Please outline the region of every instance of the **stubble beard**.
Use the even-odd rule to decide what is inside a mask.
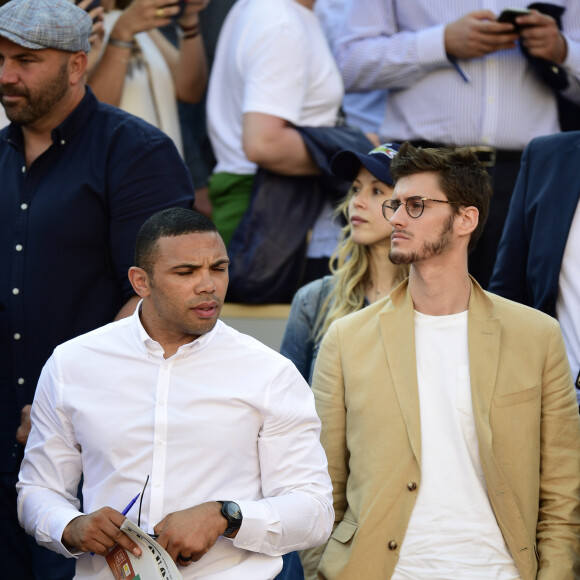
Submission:
[[[450,214],[448,218],[444,223],[438,238],[434,241],[428,241],[424,242],[423,246],[419,252],[415,252],[405,253],[396,249],[391,247],[389,254],[389,258],[392,263],[396,265],[407,264],[409,265],[442,254],[449,245],[454,224],[455,214]]]

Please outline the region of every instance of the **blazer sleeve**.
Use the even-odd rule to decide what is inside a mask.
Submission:
[[[532,306],[527,289],[527,267],[529,256],[529,241],[525,226],[526,197],[529,183],[534,183],[529,178],[529,171],[533,164],[530,159],[532,155],[529,145],[524,152],[521,161],[520,169],[510,204],[505,224],[498,248],[495,265],[489,287],[489,291],[520,303]]]
[[[563,578],[580,578],[580,417],[563,340],[558,325],[555,321],[549,343],[543,377],[540,450],[541,458],[539,509],[537,528],[537,546],[539,558],[538,580],[559,580]]]
[[[341,522],[347,507],[346,488],[348,477],[348,467],[349,457],[346,441],[346,411],[344,382],[341,361],[340,342],[337,321],[331,326],[323,339],[315,366],[312,387],[315,398],[317,412],[322,422],[321,441],[327,456],[329,471],[333,487],[333,503],[335,511],[335,519],[334,528]],[[302,552],[301,556],[306,580],[313,580],[317,578],[317,569],[327,544]]]

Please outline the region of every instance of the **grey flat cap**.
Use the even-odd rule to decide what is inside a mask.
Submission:
[[[83,51],[87,52],[91,49],[89,39],[92,28],[92,21],[88,13],[68,0],[11,0],[0,8],[0,36],[5,38],[18,45],[32,50],[53,49],[71,52]]]

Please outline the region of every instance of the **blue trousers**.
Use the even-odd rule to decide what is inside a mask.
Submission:
[[[283,570],[278,574],[274,580],[304,580],[304,575],[302,566],[299,557],[298,552],[291,552],[283,556]]]

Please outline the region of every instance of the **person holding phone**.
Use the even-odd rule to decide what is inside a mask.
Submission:
[[[89,77],[89,84],[100,101],[117,106],[143,119],[169,134],[183,156],[183,148],[176,100],[193,103],[198,102],[202,98],[207,84],[208,74],[206,58],[199,22],[199,14],[210,0],[101,0],[104,11],[106,41],[98,63]],[[169,25],[175,21],[179,28],[179,47],[174,47],[158,28]]]
[[[480,160],[487,166],[494,188],[489,220],[477,247],[470,255],[469,269],[483,286],[487,288],[524,147],[535,137],[560,132],[557,94],[580,104],[580,3],[574,0],[552,0],[551,5],[562,13],[560,31],[555,18],[529,6],[530,0],[490,0],[483,4],[474,0],[448,0],[443,11],[439,3],[428,0],[360,0],[349,5],[335,44],[335,55],[347,91],[368,91],[381,88],[389,90],[384,119],[378,135],[382,141],[411,141],[420,146],[457,145],[473,147]],[[548,74],[563,76],[565,81],[556,91],[520,50],[549,62]],[[515,17],[514,22],[499,22],[499,15],[508,7],[531,12]]]

